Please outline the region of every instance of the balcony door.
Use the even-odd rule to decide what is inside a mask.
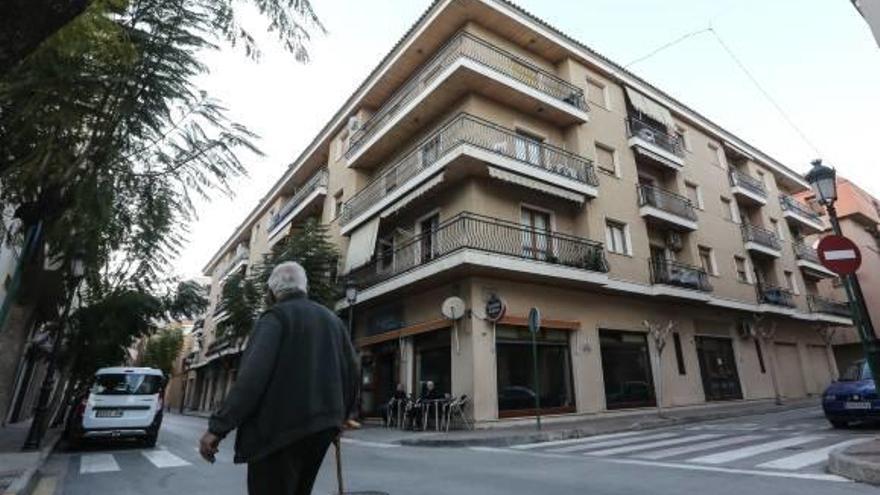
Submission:
[[[437,233],[439,226],[439,214],[436,213],[424,218],[417,223],[417,234],[420,238],[418,246],[419,254],[418,258],[422,264],[432,260],[438,253]]]
[[[516,155],[517,159],[540,166],[543,162],[542,155],[542,144],[544,139],[540,137],[521,130],[517,130],[515,141]]]
[[[549,234],[551,229],[551,218],[549,213],[525,207],[521,209],[521,221],[524,227],[522,235],[523,247],[523,256],[534,259],[545,261],[552,253],[552,248]]]

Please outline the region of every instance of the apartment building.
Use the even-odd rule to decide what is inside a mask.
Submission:
[[[204,326],[205,347],[191,369],[198,409],[214,407],[231,384],[242,343],[214,339],[214,327],[223,310],[216,305],[225,279],[237,270],[246,270],[302,220],[313,216],[328,225],[341,250],[340,276],[358,287],[353,333],[363,363],[363,413],[374,414],[399,382],[417,397],[429,379],[443,392],[472,398],[470,413],[479,425],[534,414],[535,386],[526,317],[532,307],[541,309],[544,324],[537,340],[542,412],[552,416],[654,406],[661,385],[664,406],[774,397],[771,367],[777,369],[779,393],[788,398],[820,393],[836,372],[827,329],[852,325],[830,277],[803,239],[826,228],[819,215],[793,196],[809,189],[803,177],[659,89],[505,0],[439,0],[431,4],[207,264],[204,273],[212,277],[211,308]],[[674,325],[661,368],[644,322]],[[441,316],[441,303],[450,296],[463,298],[469,311],[455,323]],[[485,320],[484,305],[495,296],[506,302],[506,315],[495,324]],[[342,315],[351,308],[341,299],[337,307]],[[754,339],[756,324],[766,338]],[[810,304],[821,295],[828,305]]]

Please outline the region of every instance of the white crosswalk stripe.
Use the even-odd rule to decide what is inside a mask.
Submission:
[[[647,450],[674,445],[705,440],[718,438],[723,435],[717,434],[703,434],[679,438],[675,438],[619,447],[615,447],[586,453],[585,455],[596,456],[608,456],[634,452],[642,450]]]
[[[754,456],[820,440],[825,437],[818,435],[804,435],[800,436],[791,437],[723,452],[690,459],[686,462],[701,464],[710,464],[714,465],[727,463]]]
[[[656,451],[641,453],[634,456],[643,459],[656,460],[704,451],[717,449],[723,447],[764,439],[767,436],[761,435],[740,435],[738,436],[724,438],[707,442],[703,442]]]
[[[644,434],[642,431],[636,431],[632,432],[628,432],[600,435],[570,439],[522,444],[510,447],[517,450],[526,450],[560,446],[563,445],[582,444],[617,438],[629,437]]]
[[[763,463],[758,465],[759,468],[790,470],[796,470],[826,461],[831,451],[835,449],[866,442],[872,438],[859,438],[842,442],[790,456]]]
[[[618,446],[627,445],[647,441],[675,437],[680,435],[676,433],[661,433],[659,434],[653,434],[635,437],[631,437],[602,441],[580,444],[572,446],[548,450],[548,452],[559,453],[568,453]]]
[[[142,451],[141,454],[151,463],[158,468],[165,468],[187,466],[192,464],[166,450],[160,449],[156,450],[152,450]]]
[[[85,474],[120,471],[120,467],[112,454],[88,454],[81,457],[80,468],[80,474]]]

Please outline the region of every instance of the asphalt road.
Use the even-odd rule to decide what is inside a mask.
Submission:
[[[677,495],[688,493],[784,495],[878,494],[877,488],[850,482],[824,472],[827,450],[844,442],[856,442],[876,436],[876,430],[862,429],[842,431],[831,429],[816,410],[797,411],[597,437],[567,442],[553,442],[502,449],[488,448],[461,448],[453,449],[402,447],[392,443],[401,433],[380,429],[369,429],[349,434],[342,447],[348,491],[376,490],[396,495],[473,494],[505,494]],[[166,415],[157,448],[117,445],[95,445],[80,451],[57,451],[51,458],[34,494],[97,495],[154,495],[172,493],[187,495],[220,495],[245,493],[245,467],[232,464],[232,438],[223,443],[217,464],[209,465],[200,459],[195,446],[206,425],[202,418]],[[335,493],[335,466],[331,449],[324,462],[314,494]]]

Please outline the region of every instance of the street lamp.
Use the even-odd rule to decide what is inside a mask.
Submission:
[[[865,302],[858,276],[854,273],[849,275],[842,275],[842,279],[852,313],[854,323],[860,336],[868,364],[876,380],[880,371],[880,344],[874,330]],[[821,159],[811,161],[813,167],[805,177],[815,193],[818,201],[826,207],[828,218],[835,236],[843,236],[835,206],[837,198],[836,172],[834,168],[823,165]]]
[[[345,293],[345,297],[348,304],[348,328],[349,338],[352,338],[353,324],[354,306],[357,300],[358,289],[353,280],[349,279],[346,284]]]

